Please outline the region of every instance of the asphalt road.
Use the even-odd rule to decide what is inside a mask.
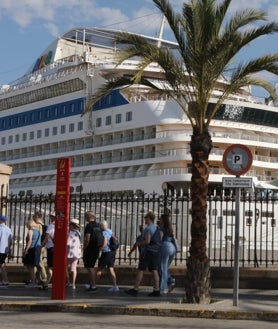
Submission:
[[[240,320],[225,320],[186,318],[156,317],[143,316],[103,315],[63,313],[49,313],[11,312],[0,312],[0,325],[1,329],[9,329],[13,328],[22,329],[42,329],[47,328],[64,329],[62,328],[71,329],[79,328],[86,329],[101,329],[105,328],[110,329],[136,329],[156,328],[159,329],[163,328],[174,329],[199,329],[203,328],[208,329],[236,329],[240,328],[249,329],[259,328],[270,329],[277,329],[277,323],[271,322]]]

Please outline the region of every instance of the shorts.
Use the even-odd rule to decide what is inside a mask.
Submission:
[[[67,261],[68,267],[70,268],[71,272],[76,272],[77,270],[78,259],[76,258],[68,258]]]
[[[109,268],[114,267],[115,262],[115,258],[116,252],[114,251],[109,251],[111,252],[102,253],[100,258],[99,260],[98,267],[102,269],[105,269],[103,268],[107,267]]]
[[[8,255],[4,253],[0,253],[0,264],[4,264],[7,256]]]
[[[93,268],[95,266],[97,259],[98,261],[99,253],[99,249],[96,249],[92,250],[88,250],[84,251],[83,258],[84,267],[87,268]]]
[[[53,266],[54,250],[54,248],[47,248],[47,266],[50,268],[54,267]]]
[[[39,266],[40,262],[40,247],[32,247],[34,248],[30,248],[25,256],[24,255],[23,261],[24,265],[29,266]]]
[[[158,270],[159,270],[160,266],[160,252],[156,252],[148,250],[145,250],[140,257],[138,268],[138,270],[144,271],[148,269],[149,271]]]

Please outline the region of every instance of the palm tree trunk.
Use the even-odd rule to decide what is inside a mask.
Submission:
[[[206,242],[207,238],[207,199],[208,189],[209,167],[208,159],[212,145],[212,141],[209,132],[206,130],[201,134],[194,129],[191,139],[192,171],[191,186],[192,208],[191,241],[190,249],[189,251],[190,255],[187,261],[186,288],[185,286],[187,302],[191,303],[206,304],[210,303],[210,266],[207,254]]]

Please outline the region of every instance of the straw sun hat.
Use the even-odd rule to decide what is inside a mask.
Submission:
[[[72,224],[78,227],[80,227],[80,224],[79,219],[74,218],[70,220],[70,224]]]

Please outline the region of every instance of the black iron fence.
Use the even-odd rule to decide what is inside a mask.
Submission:
[[[130,259],[127,255],[139,233],[139,225],[143,223],[144,215],[149,210],[153,211],[157,217],[166,211],[170,213],[175,234],[181,246],[182,251],[175,258],[175,265],[185,264],[187,259],[190,245],[191,205],[190,195],[179,196],[175,195],[140,194],[92,194],[75,194],[70,196],[70,218],[80,218],[81,232],[84,232],[84,212],[91,210],[95,213],[98,221],[106,219],[115,234],[119,237],[121,245],[117,253],[117,264],[135,264],[138,260],[138,254],[134,253]],[[262,195],[262,194],[252,196],[242,195],[240,203],[240,234],[239,261],[241,267],[278,267],[278,231],[277,227],[278,211],[278,201],[277,194]],[[235,201],[234,197],[221,192],[217,194],[207,196],[208,207],[207,216],[208,221],[207,234],[207,247],[210,260],[212,266],[233,266],[234,256]],[[47,225],[49,221],[49,214],[55,209],[55,195],[11,195],[7,197],[1,196],[1,210],[8,218],[8,223],[14,234],[14,262],[20,263],[22,259],[22,248],[24,248],[26,232],[26,223],[35,211],[40,211]]]

